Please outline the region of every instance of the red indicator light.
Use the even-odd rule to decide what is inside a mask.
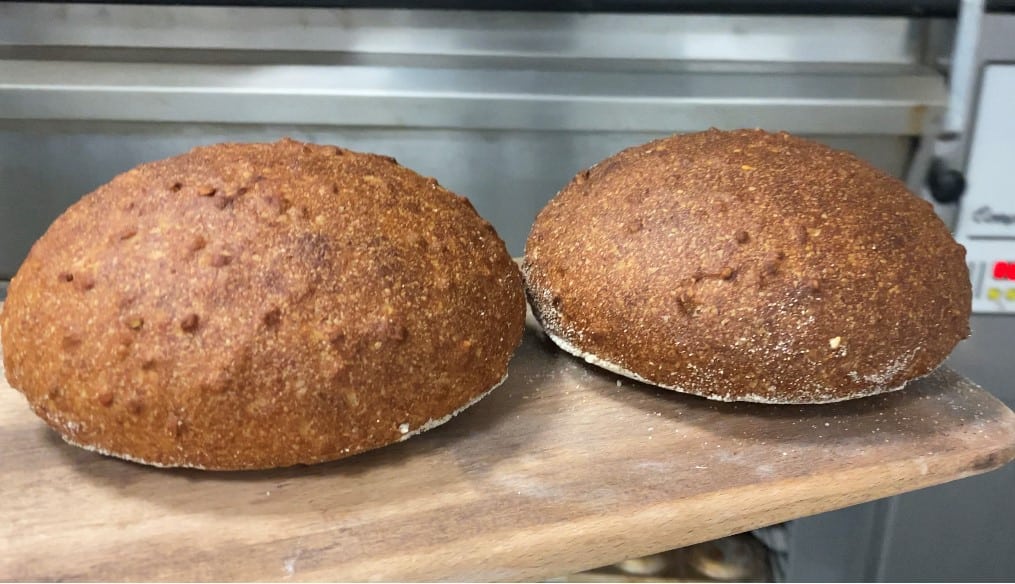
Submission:
[[[1011,263],[1000,261],[995,263],[993,270],[993,278],[999,280],[1015,280],[1015,263]]]

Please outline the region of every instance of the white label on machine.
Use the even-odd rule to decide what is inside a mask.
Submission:
[[[973,288],[973,313],[1015,313],[1015,65],[990,65],[985,68],[978,110],[966,173],[968,187],[962,199],[956,231],[956,239],[966,247]]]

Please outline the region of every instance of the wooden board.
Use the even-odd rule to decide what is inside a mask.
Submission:
[[[1015,457],[1015,415],[999,401],[951,371],[941,370],[895,394],[839,404],[802,407],[715,403],[637,384],[591,367],[555,349],[531,325],[505,385],[447,425],[406,442],[335,463],[265,472],[229,473],[155,469],[104,457],[66,445],[29,411],[22,397],[0,381],[0,476],[0,578],[20,580],[365,580],[384,579],[501,580],[545,578],[714,538],[968,476],[999,467]]]

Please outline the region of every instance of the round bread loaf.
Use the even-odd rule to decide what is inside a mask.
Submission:
[[[539,214],[528,239],[523,267],[530,303],[551,339],[565,350],[612,371],[660,386],[717,400],[780,403],[823,403],[887,392],[933,370],[968,333],[971,290],[964,253],[928,203],[910,194],[904,184],[852,155],[784,133],[711,131],[675,136],[627,149],[578,174]]]
[[[523,334],[525,306],[521,275],[492,226],[480,218],[469,202],[386,157],[286,140],[273,144],[224,144],[198,148],[178,157],[139,166],[89,194],[58,218],[34,247],[11,283],[0,321],[7,377],[27,398],[33,410],[72,444],[152,465],[231,469],[265,468],[331,460],[392,443],[443,422],[490,391],[505,378],[508,362]]]

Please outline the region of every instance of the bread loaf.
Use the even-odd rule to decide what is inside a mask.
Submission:
[[[784,133],[710,131],[667,138],[627,149],[578,174],[539,214],[528,239],[523,269],[531,305],[549,336],[563,349],[610,370],[663,387],[720,400],[783,403],[831,402],[894,390],[934,369],[969,332],[971,289],[963,252],[928,203],[909,193],[904,184],[850,154]]]
[[[156,465],[228,469],[264,468],[331,460],[395,442],[440,423],[486,394],[506,377],[508,361],[522,336],[525,308],[520,274],[491,225],[479,217],[469,202],[386,157],[286,140],[275,144],[226,144],[197,148],[184,155],[139,166],[89,194],[59,217],[34,247],[13,280],[0,319],[6,371],[10,384],[23,392],[33,410],[69,442],[112,455]]]

